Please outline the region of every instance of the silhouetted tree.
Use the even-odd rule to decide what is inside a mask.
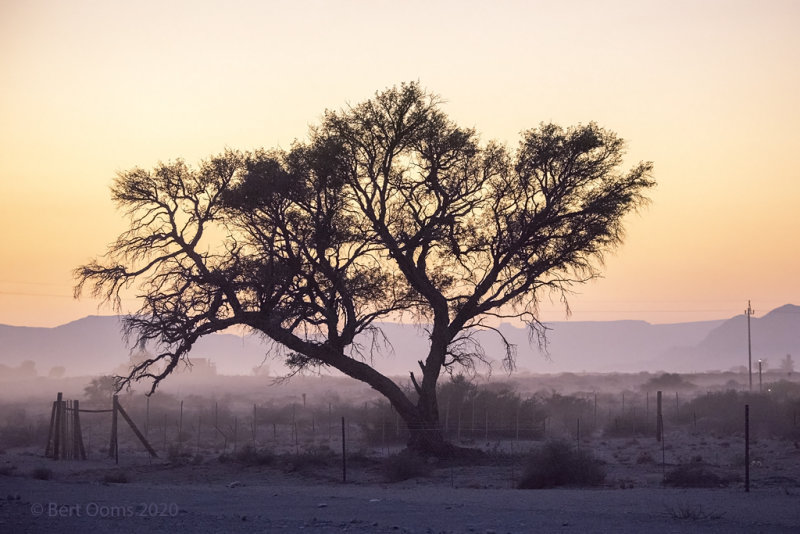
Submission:
[[[98,377],[92,378],[89,384],[84,387],[84,396],[89,403],[107,406],[111,403],[113,395],[116,391],[115,382],[115,377],[111,375],[104,375]]]
[[[794,362],[791,354],[787,354],[781,361],[780,368],[781,372],[785,373],[790,377],[794,370]]]
[[[200,337],[239,324],[261,333],[283,349],[293,371],[315,366],[332,367],[375,388],[391,402],[409,427],[411,448],[441,455],[453,452],[440,433],[436,385],[442,372],[476,365],[487,358],[472,336],[479,329],[495,330],[491,323],[507,316],[523,319],[537,336],[544,332],[536,314],[538,301],[552,292],[563,299],[572,286],[596,277],[603,253],[621,243],[623,217],[643,204],[645,190],[653,186],[650,163],[640,163],[627,172],[621,171],[624,141],[594,124],[565,129],[548,123],[524,132],[516,152],[494,142],[481,144],[474,130],[458,127],[442,112],[439,100],[414,82],[377,93],[373,99],[338,111],[328,111],[306,140],[287,151],[226,152],[191,168],[182,161],[119,173],[112,188],[113,199],[130,214],[130,228],[113,243],[102,263],[96,261],[76,269],[76,297],[90,283],[89,292],[119,306],[121,291],[134,284],[143,292],[141,310],[125,319],[126,332],[137,342],[158,342],[158,353],[135,366],[120,385],[141,379],[152,379],[152,390],[170,373]],[[412,394],[369,365],[380,340],[375,321],[406,315],[425,327],[430,340],[429,352],[420,355],[418,375],[411,371]],[[506,342],[505,368],[514,367],[515,348]]]

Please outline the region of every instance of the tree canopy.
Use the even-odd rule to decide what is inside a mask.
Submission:
[[[624,216],[646,203],[645,191],[654,186],[651,163],[641,163],[623,171],[624,141],[594,123],[565,128],[550,123],[525,131],[515,151],[497,142],[482,143],[474,129],[461,128],[446,116],[439,99],[414,82],[380,92],[364,103],[325,113],[320,123],[288,150],[227,151],[192,167],[180,160],[119,173],[112,187],[113,200],[130,216],[130,228],[116,239],[104,257],[76,269],[76,296],[85,291],[119,305],[121,292],[132,285],[140,291],[142,306],[125,320],[126,330],[135,343],[155,343],[158,354],[135,365],[123,383],[148,378],[154,390],[202,336],[238,325],[257,331],[286,349],[288,365],[296,371],[310,366],[331,367],[368,384],[387,397],[410,427],[413,448],[440,450],[445,446],[438,430],[437,381],[442,371],[471,366],[486,357],[472,336],[479,329],[492,329],[498,318],[517,317],[541,334],[536,305],[553,292],[564,299],[573,286],[599,276],[603,255],[622,242]],[[415,390],[411,395],[371,366],[379,334],[377,323],[402,317],[425,325],[431,344],[410,376]],[[515,348],[508,343],[503,365],[514,368]]]

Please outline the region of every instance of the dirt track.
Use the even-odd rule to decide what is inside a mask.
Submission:
[[[745,494],[740,487],[689,490],[654,487],[579,489],[525,490],[452,487],[443,478],[388,484],[369,482],[337,483],[327,478],[316,479],[274,470],[243,469],[226,465],[186,466],[175,468],[155,465],[129,469],[133,480],[125,484],[103,484],[99,474],[114,467],[90,462],[83,471],[71,471],[68,462],[59,462],[52,480],[37,480],[24,475],[0,476],[0,532],[172,532],[261,532],[284,531],[335,532],[663,532],[800,532],[800,488],[762,487]],[[464,479],[460,473],[456,485]]]

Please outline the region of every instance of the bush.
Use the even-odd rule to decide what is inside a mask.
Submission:
[[[323,446],[317,448],[313,448],[297,454],[289,455],[286,460],[286,470],[289,472],[305,472],[313,468],[325,467],[333,463],[336,455],[330,448]]]
[[[652,428],[649,420],[645,418],[644,414],[639,414],[635,415],[630,413],[619,417],[614,417],[606,426],[603,430],[603,437],[610,438],[619,438],[643,436],[649,433]]]
[[[382,467],[383,475],[388,482],[398,482],[426,475],[428,474],[428,466],[424,459],[410,452],[404,451],[400,453],[391,455],[384,460]]]
[[[128,475],[123,471],[112,471],[104,475],[102,481],[104,483],[128,483],[129,481]]]
[[[168,447],[167,454],[167,459],[171,464],[180,465],[186,464],[190,462],[192,457],[191,453],[183,449],[180,445],[173,444]]]
[[[5,465],[1,467],[0,468],[0,475],[5,476],[12,476],[17,467],[16,465]]]
[[[656,462],[651,453],[647,451],[643,451],[637,456],[636,463],[640,465],[645,464],[655,464]]]
[[[664,479],[664,484],[666,485],[685,488],[689,487],[698,488],[718,487],[724,484],[724,480],[719,476],[701,463],[694,462],[687,464],[681,465],[667,472]]]
[[[256,465],[271,465],[275,459],[275,455],[271,450],[265,449],[256,449],[251,446],[246,446],[233,454],[232,458],[236,461],[245,465],[255,466]]]
[[[547,443],[530,455],[518,487],[522,489],[538,489],[569,485],[574,486],[587,486],[601,484],[605,479],[605,472],[601,464],[591,453],[573,448],[571,444],[561,441],[553,441]]]
[[[680,374],[674,373],[664,373],[658,376],[650,378],[646,383],[642,385],[642,389],[646,391],[667,390],[671,391],[692,389],[698,387],[695,385],[685,380]]]
[[[700,504],[688,503],[683,503],[673,507],[667,507],[667,512],[673,519],[697,521],[704,521],[717,519],[721,518],[723,514],[714,512],[705,512]]]
[[[33,478],[39,480],[49,480],[53,477],[53,472],[51,469],[44,467],[38,467],[33,470],[32,475]]]

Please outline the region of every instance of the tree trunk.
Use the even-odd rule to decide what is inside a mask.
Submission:
[[[419,396],[415,416],[407,420],[410,437],[409,436],[408,448],[417,453],[439,457],[452,455],[453,445],[445,441],[439,422],[438,408],[435,388],[425,387],[425,383],[418,391]]]
[[[424,456],[431,456],[439,458],[451,458],[455,457],[478,458],[483,455],[482,450],[460,447],[446,440],[439,421],[438,405],[436,388],[423,388],[419,391],[420,395],[415,411],[409,415],[399,412],[408,426],[409,436],[407,447],[411,451]]]
[[[429,422],[418,420],[408,424],[409,432],[408,449],[416,453],[426,456],[433,456],[439,458],[453,457],[457,448],[451,443],[445,440],[444,436],[441,429],[438,424],[432,425]]]
[[[485,455],[480,449],[461,447],[446,440],[437,420],[436,422],[426,421],[419,417],[415,417],[410,421],[406,421],[409,431],[408,449],[413,452],[422,456],[432,456],[438,458],[457,458],[479,459]]]

